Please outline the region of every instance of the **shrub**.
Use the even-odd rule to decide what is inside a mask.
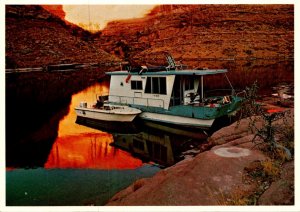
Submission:
[[[277,157],[285,158],[285,160],[291,160],[294,147],[293,141],[294,139],[293,130],[293,126],[288,125],[287,117],[290,115],[288,110],[278,112],[270,113],[262,108],[262,105],[257,103],[256,100],[258,98],[257,94],[258,88],[259,88],[256,81],[251,87],[246,87],[245,92],[245,98],[241,108],[241,114],[240,119],[246,117],[250,120],[248,128],[254,133],[254,137],[252,141],[258,146],[272,157],[274,158]],[[274,123],[278,121],[282,121],[283,125],[286,129],[282,128]],[[258,126],[258,122],[262,122],[262,126]],[[278,137],[285,138],[283,139],[275,139]]]
[[[266,160],[261,162],[265,176],[270,177],[272,178],[277,177],[280,175],[280,171],[279,164],[272,160]]]

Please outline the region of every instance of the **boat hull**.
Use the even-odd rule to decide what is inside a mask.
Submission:
[[[102,131],[103,131],[114,134],[115,133],[120,134],[118,133],[125,134],[132,134],[140,132],[139,124],[136,119],[131,122],[108,121],[93,119],[85,117],[77,116],[76,120],[76,124],[82,125],[88,127]]]
[[[77,116],[81,117],[86,118],[97,120],[105,121],[118,122],[132,122],[138,114],[138,113],[127,114],[123,114],[115,113],[114,112],[88,108],[76,107],[75,109]]]
[[[187,128],[191,128],[208,129],[211,127],[215,119],[202,119],[186,117],[171,115],[161,114],[148,112],[144,112],[140,114],[139,117],[140,118],[143,120],[154,122],[162,123],[180,126]]]

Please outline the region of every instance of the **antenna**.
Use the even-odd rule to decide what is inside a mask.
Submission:
[[[172,56],[168,53],[166,53],[166,58],[170,68],[173,69],[177,68],[176,67],[176,65],[175,61]]]

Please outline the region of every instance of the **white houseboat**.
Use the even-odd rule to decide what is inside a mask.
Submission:
[[[211,97],[205,96],[204,87],[204,77],[211,75],[226,74],[227,69],[207,69],[203,70],[181,69],[176,65],[172,57],[168,55],[167,59],[169,63],[168,67],[142,67],[138,70],[107,72],[106,74],[111,76],[108,103],[115,105],[126,106],[138,109],[142,111],[138,116],[140,119],[149,121],[154,123],[167,124],[186,127],[209,129],[213,124],[216,119],[233,114],[238,110],[243,99],[235,94],[230,82],[231,90],[229,94],[222,96],[213,96]]]

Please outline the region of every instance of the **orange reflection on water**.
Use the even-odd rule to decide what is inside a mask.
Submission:
[[[65,136],[61,137],[56,140],[48,157],[48,160],[45,165],[45,168],[78,168],[101,169],[131,169],[142,166],[142,161],[138,159],[134,158],[128,153],[124,151],[115,148],[109,145],[112,141],[112,135],[107,133],[85,133],[85,134]]]
[[[108,145],[113,142],[113,138],[111,134],[80,125],[76,124],[76,114],[74,109],[81,101],[85,101],[91,104],[96,101],[96,95],[108,95],[109,83],[105,81],[90,87],[79,93],[73,95],[72,98],[68,113],[60,122],[58,136],[53,145],[47,161],[44,166],[46,168],[76,168],[99,169],[133,169],[142,165],[142,161],[133,157],[128,153]]]
[[[99,95],[108,95],[109,91],[109,83],[108,81],[104,81],[102,82],[94,85],[78,93],[73,95],[72,98],[71,103],[69,107],[69,113],[60,121],[59,125],[58,136],[62,136],[76,134],[90,132],[97,132],[99,131],[90,128],[81,126],[77,124],[75,124],[76,118],[77,117],[74,108],[79,105],[80,102],[83,101],[87,102],[89,104],[94,104],[96,101],[96,96]]]

